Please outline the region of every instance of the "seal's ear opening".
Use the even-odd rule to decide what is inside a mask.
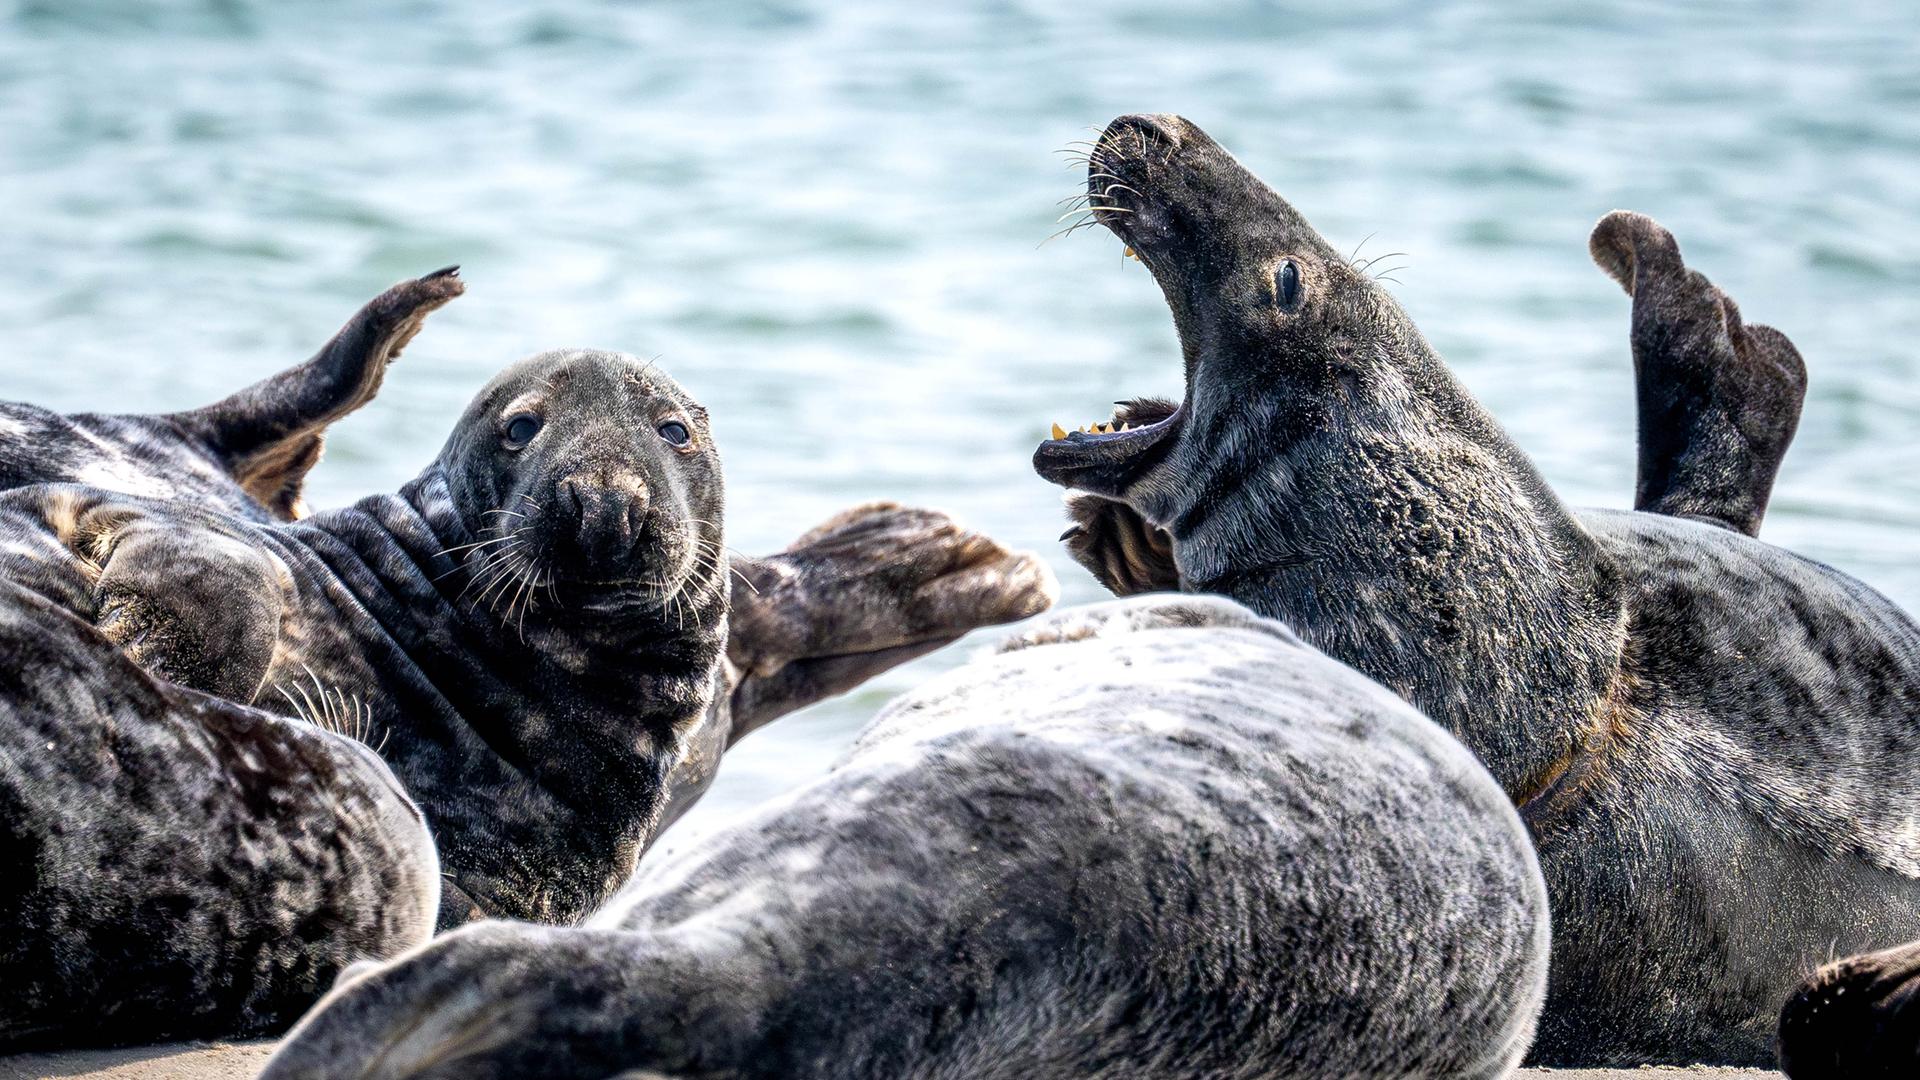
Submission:
[[[387,366],[419,331],[427,315],[465,290],[455,266],[394,286],[362,308],[313,358],[208,406],[168,417],[193,437],[197,438],[250,496],[276,518],[290,521],[306,513],[301,499],[305,477],[323,454],[325,427],[371,401],[382,384]]]

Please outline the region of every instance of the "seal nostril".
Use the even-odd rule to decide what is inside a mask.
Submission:
[[[580,482],[571,476],[561,480],[557,486],[558,501],[561,508],[569,512],[576,520],[584,522],[587,510],[587,504]]]

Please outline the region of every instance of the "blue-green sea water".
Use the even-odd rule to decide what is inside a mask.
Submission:
[[[1177,111],[1205,127],[1300,207],[1337,246],[1399,256],[1397,294],[1460,374],[1573,503],[1628,503],[1634,456],[1626,298],[1586,258],[1588,227],[1615,206],[1653,213],[1753,319],[1784,328],[1807,355],[1813,390],[1765,535],[1857,574],[1912,608],[1920,605],[1920,7],[1853,0],[1711,4],[1346,2],[864,3],[845,0],[733,3],[9,0],[0,14],[0,395],[75,411],[190,407],[302,358],[359,304],[395,279],[460,262],[470,293],[432,318],[371,407],[338,426],[312,487],[318,506],[397,486],[432,458],[466,399],[501,365],[544,346],[595,345],[656,357],[714,412],[728,473],[730,544],[767,551],[839,507],[877,497],[932,505],[1054,561],[1068,603],[1100,596],[1092,580],[1056,554],[1060,498],[1026,464],[1049,423],[1094,420],[1114,397],[1180,391],[1175,337],[1152,281],[1098,230],[1042,244],[1081,178],[1056,151],[1125,111]],[[907,666],[850,697],[784,720],[744,743],[693,824],[710,823],[817,773],[879,704],[978,644]]]

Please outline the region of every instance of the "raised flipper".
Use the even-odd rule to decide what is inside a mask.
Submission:
[[[1128,504],[1077,491],[1066,499],[1066,510],[1074,524],[1061,535],[1070,556],[1118,597],[1158,591],[1177,591],[1181,584],[1173,557],[1171,537],[1166,531],[1150,524]],[[1118,403],[1111,423],[1139,426],[1159,422],[1177,411],[1174,403],[1157,399],[1141,399]]]
[[[420,329],[426,315],[465,291],[456,266],[400,283],[366,304],[312,359],[244,389],[212,405],[175,415],[168,418],[202,442],[247,493],[277,518],[292,519],[304,514],[301,497],[305,476],[320,458],[326,427],[369,402],[381,386],[388,365]]]
[[[1920,941],[1888,949],[1846,958],[1822,967],[1793,994],[1783,1009],[1778,1031],[1781,1069],[1793,1080],[1842,1080],[1846,1078],[1911,1076],[1920,1070]]]
[[[1617,210],[1600,219],[1589,240],[1592,257],[1633,299],[1631,339],[1636,371],[1639,441],[1636,510],[1689,518],[1757,536],[1777,472],[1795,432],[1806,388],[1805,364],[1787,336],[1768,326],[1744,324],[1735,302],[1700,273],[1687,268],[1673,235],[1648,216]]]
[[[849,690],[891,668],[952,642],[975,628],[1023,619],[1048,609],[1057,596],[1057,584],[1045,564],[1032,554],[1013,552],[935,511],[874,502],[843,512],[798,538],[786,551],[761,559],[735,558],[728,649],[733,681],[727,704],[694,733],[672,777],[661,828],[679,817],[709,786],[720,755],[737,740],[777,717]]]

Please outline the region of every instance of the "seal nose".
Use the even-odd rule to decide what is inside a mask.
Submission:
[[[640,536],[651,503],[648,487],[636,477],[574,473],[563,478],[556,484],[558,505],[571,513],[577,525],[578,540],[583,550],[600,557],[616,556],[630,550]]]
[[[1117,118],[1108,125],[1102,141],[1111,140],[1114,145],[1124,150],[1137,148],[1137,152],[1144,153],[1147,146],[1157,145],[1156,154],[1169,154],[1181,149],[1186,135],[1193,127],[1182,117],[1171,114],[1129,114]],[[1129,143],[1128,139],[1137,139],[1138,143]]]

